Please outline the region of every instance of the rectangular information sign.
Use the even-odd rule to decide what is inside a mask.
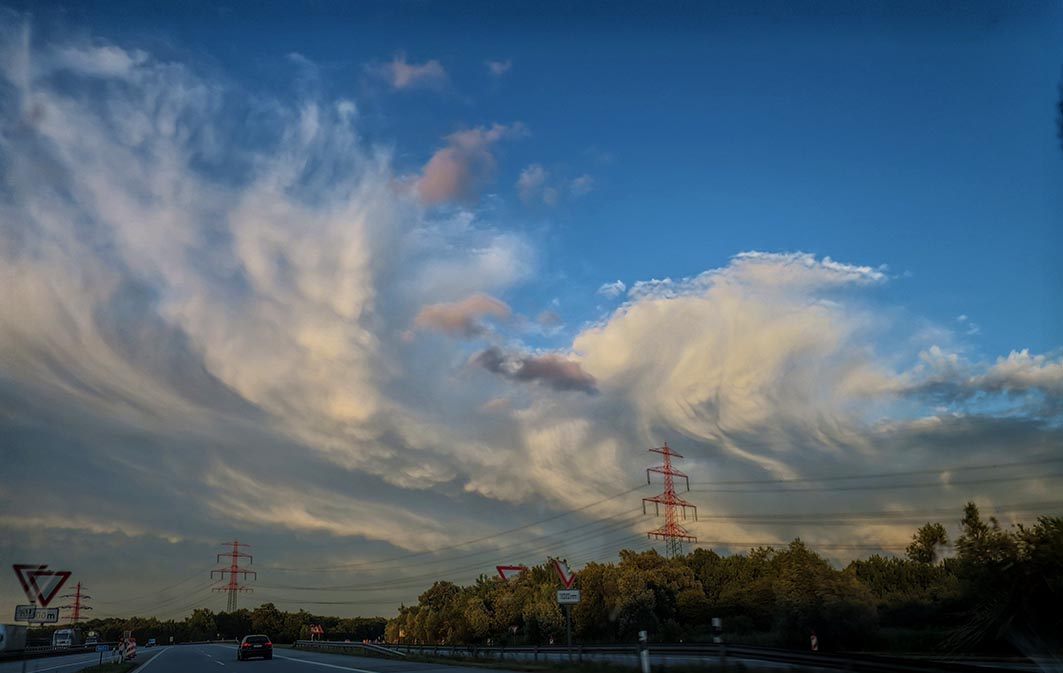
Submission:
[[[36,608],[34,615],[31,621],[39,623],[57,623],[59,620],[59,608]]]
[[[557,602],[560,604],[576,604],[580,602],[580,590],[557,590]]]
[[[27,605],[17,605],[15,610],[14,621],[33,621],[33,617],[36,609],[36,605],[31,604]]]
[[[96,647],[96,651],[99,652],[108,652],[110,649],[109,645],[104,644],[102,645],[97,645]]]

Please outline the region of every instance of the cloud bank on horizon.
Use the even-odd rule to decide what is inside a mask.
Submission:
[[[547,301],[515,303],[516,289],[533,285],[547,252],[533,237],[499,219],[480,197],[496,183],[517,185],[517,200],[549,203],[560,197],[545,168],[533,162],[517,176],[499,176],[494,151],[528,133],[520,122],[488,122],[448,134],[417,173],[398,167],[392,150],[362,137],[355,102],[307,96],[293,102],[236,95],[227,85],[186,65],[97,40],[32,41],[27,26],[7,21],[0,37],[0,176],[0,428],[6,436],[0,480],[0,527],[14,550],[45,549],[75,535],[213,543],[235,528],[297,534],[312,532],[415,551],[426,549],[523,523],[529,503],[551,502],[557,510],[581,507],[640,481],[648,448],[666,439],[686,454],[688,474],[733,478],[793,479],[818,474],[911,469],[1050,456],[1063,440],[1063,356],[1017,349],[985,361],[969,354],[948,325],[931,325],[874,294],[892,280],[884,259],[852,263],[798,251],[736,251],[728,263],[690,278],[604,282],[597,294],[612,306],[544,337],[541,325],[558,323]],[[448,79],[438,60],[410,64],[402,54],[370,69],[395,89],[443,87]],[[805,533],[813,541],[904,542],[911,526],[880,525]],[[710,540],[784,539],[795,531],[722,521],[699,523],[696,534]],[[45,502],[29,517],[21,509],[56,463],[73,473],[54,475],[66,499]],[[882,492],[865,494],[858,509],[903,509],[904,499]],[[1051,498],[1048,482],[1033,482],[1016,501]],[[711,504],[717,516],[742,511],[747,505],[725,496]],[[594,182],[584,175],[564,187],[569,197],[586,193]],[[487,64],[496,77],[510,69],[507,61]],[[616,515],[632,504],[621,500],[605,508]]]

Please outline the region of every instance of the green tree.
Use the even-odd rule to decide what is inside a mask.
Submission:
[[[906,550],[907,557],[913,561],[926,564],[934,564],[938,557],[937,548],[949,545],[946,529],[939,523],[932,523],[928,522],[918,529]]]
[[[191,615],[187,620],[189,640],[206,640],[215,638],[218,633],[214,613],[208,609],[194,609]]]
[[[264,634],[282,641],[286,640],[291,641],[285,636],[287,635],[284,631],[284,615],[277,609],[273,603],[265,603],[254,609],[251,613],[251,630],[255,633]]]

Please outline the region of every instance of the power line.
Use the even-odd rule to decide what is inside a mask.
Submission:
[[[955,513],[955,508],[926,510],[900,510],[890,511],[886,510],[845,513],[838,512],[792,513],[775,513],[715,515],[700,516],[700,520],[710,520],[729,521],[741,523],[767,523],[790,522],[819,524],[828,521],[860,521],[889,520],[919,520],[927,516]],[[1063,508],[1063,500],[1010,504],[993,506],[992,511],[996,513],[1007,513],[1030,512]]]
[[[882,484],[803,488],[788,488],[765,490],[761,488],[726,489],[693,489],[694,492],[711,493],[779,493],[857,491],[884,490],[899,490],[916,488],[941,487],[997,483],[1004,483],[1063,477],[1063,472],[1027,475],[1008,477],[1000,477],[944,482],[928,482],[901,484]]]
[[[694,485],[746,485],[784,483],[800,483],[834,481],[840,481],[858,479],[874,479],[901,476],[912,476],[932,474],[939,474],[943,472],[960,472],[1057,463],[1063,462],[1063,458],[1045,458],[1040,460],[1009,462],[970,466],[961,466],[957,467],[863,474],[837,475],[821,477],[785,478],[775,479],[743,480],[695,481]]]
[[[384,559],[311,568],[305,567],[288,567],[272,566],[267,569],[281,571],[323,571],[356,569],[367,565],[391,563],[395,561],[443,552],[486,541],[503,535],[507,535],[584,511],[598,505],[626,495],[645,487],[641,484],[637,486],[580,507],[510,529],[496,532],[476,538],[431,550],[410,553]]]
[[[304,591],[373,591],[393,588],[400,585],[393,581],[387,584],[357,584],[322,586],[279,585],[259,584],[263,589],[280,589]],[[481,562],[443,569],[436,569],[428,573],[402,577],[400,583],[419,583],[427,579],[440,579],[453,575],[479,570],[483,572],[485,568]],[[556,543],[536,544],[533,539],[514,544],[509,547],[531,545],[529,549],[522,550],[518,554],[527,555],[543,553],[556,547]],[[628,526],[641,519],[641,515],[627,517],[606,525],[601,529],[602,533],[614,531]],[[569,534],[570,531],[560,531],[540,539],[547,539]],[[590,523],[597,524],[631,513],[625,512],[605,519]],[[579,543],[593,541],[593,538],[585,537]],[[584,528],[586,524],[577,528]]]

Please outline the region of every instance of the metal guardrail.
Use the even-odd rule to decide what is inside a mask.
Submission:
[[[113,642],[101,642],[92,644],[62,647],[42,646],[36,646],[28,647],[22,650],[8,652],[6,651],[0,652],[0,661],[16,661],[24,658],[30,659],[96,652],[96,645],[108,645],[113,649],[119,643]]]
[[[366,651],[389,656],[407,657],[407,654],[392,648],[370,643],[342,641],[306,640],[297,640],[293,646],[299,648],[310,649],[341,650],[362,649]]]
[[[675,660],[703,659],[705,663],[721,663],[730,658],[777,663],[810,668],[877,673],[1015,673],[1015,668],[1008,669],[946,661],[859,654],[814,652],[737,645],[679,644],[650,644],[649,653],[653,661],[671,665],[682,663]],[[512,659],[540,661],[559,660],[585,661],[626,659],[630,658],[633,666],[637,666],[639,651],[637,645],[574,645],[570,648],[553,646],[533,646],[499,647],[390,644],[388,648],[424,656]]]

